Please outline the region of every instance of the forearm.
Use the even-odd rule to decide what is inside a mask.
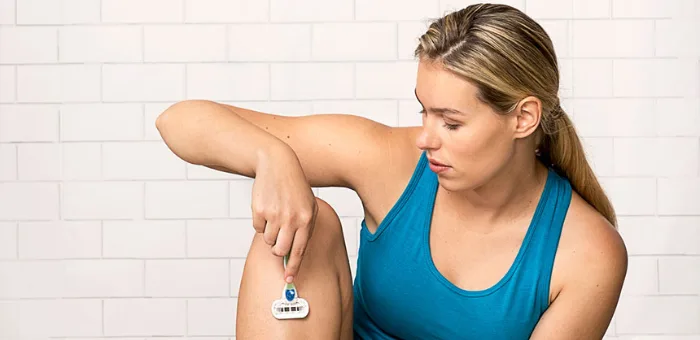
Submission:
[[[209,101],[192,100],[177,103],[170,107],[157,118],[156,126],[163,139],[172,152],[185,161],[192,164],[203,165],[248,177],[255,177],[257,165],[271,157],[290,157],[294,154],[291,148],[279,139],[241,117],[231,110],[219,104]]]

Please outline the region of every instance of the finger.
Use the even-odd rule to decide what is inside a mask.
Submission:
[[[277,241],[272,249],[274,254],[278,256],[283,256],[288,255],[291,248],[294,237],[295,230],[288,227],[284,227],[280,229],[277,235]]]
[[[263,236],[265,243],[271,246],[274,246],[277,241],[279,230],[279,225],[268,220],[264,229]]]
[[[266,220],[263,214],[261,213],[256,213],[254,210],[253,215],[253,228],[259,233],[263,233],[266,227]]]
[[[285,278],[286,282],[291,283],[298,273],[303,257],[305,253],[308,242],[309,236],[308,229],[303,229],[301,230],[297,230],[295,234],[293,244],[290,253],[285,273]]]

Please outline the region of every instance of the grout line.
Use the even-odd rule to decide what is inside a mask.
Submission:
[[[660,277],[661,273],[660,272],[660,261],[659,257],[656,257],[656,264],[657,274],[656,279],[657,277],[657,289],[656,293],[661,294]]]
[[[102,23],[103,21],[103,16],[102,12],[103,6],[103,1],[105,0],[100,0],[99,3],[99,7],[98,5],[99,11],[99,22]]]
[[[189,299],[186,298],[185,301],[185,335],[189,337]]]
[[[267,13],[267,23],[272,22],[271,17],[271,0],[267,0],[267,6],[268,4]]]
[[[141,26],[141,59],[140,63],[135,63],[138,64],[142,64],[146,63],[145,54],[145,24]]]
[[[57,63],[60,63],[61,59],[60,61],[60,27],[56,27],[56,57]]]
[[[187,88],[188,90],[188,63],[184,63],[180,66],[182,67],[183,79],[183,90],[182,88],[184,100],[188,98]]]
[[[102,334],[104,337],[105,333],[105,301],[106,300],[102,299],[101,307],[102,307]]]
[[[652,54],[653,58],[657,56],[656,33],[657,28],[656,27],[657,20],[652,20],[652,34],[650,38],[652,44],[651,44],[653,49]]]
[[[15,145],[14,147],[15,151],[15,169],[16,171],[14,180],[19,180],[19,145]]]
[[[184,245],[185,249],[184,250],[185,258],[189,258],[188,243],[189,225],[189,221],[187,220],[185,220],[184,237]]]
[[[101,232],[100,236],[101,240],[101,244],[100,255],[103,260],[104,258],[104,238],[105,240],[104,231],[104,220],[101,220],[100,223],[100,232]]]
[[[16,65],[12,68],[14,68],[14,94],[13,103],[18,103],[19,100],[18,95],[18,80],[19,66]]]
[[[147,269],[147,265],[146,267],[147,260],[143,260],[143,267],[142,286],[142,296],[145,297],[146,297],[146,283]]]

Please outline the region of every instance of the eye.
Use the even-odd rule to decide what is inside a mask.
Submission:
[[[444,126],[445,127],[449,130],[456,130],[459,126],[460,125],[450,124],[445,123]]]

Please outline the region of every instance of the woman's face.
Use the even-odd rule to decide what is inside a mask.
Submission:
[[[487,105],[477,99],[477,88],[469,82],[442,68],[440,64],[422,61],[418,65],[416,96],[422,107],[422,130],[416,141],[417,146],[426,152],[429,160],[447,165],[446,170],[437,172],[440,183],[445,189],[452,191],[468,190],[482,185],[500,170],[514,155],[517,120],[513,115],[499,115]]]

